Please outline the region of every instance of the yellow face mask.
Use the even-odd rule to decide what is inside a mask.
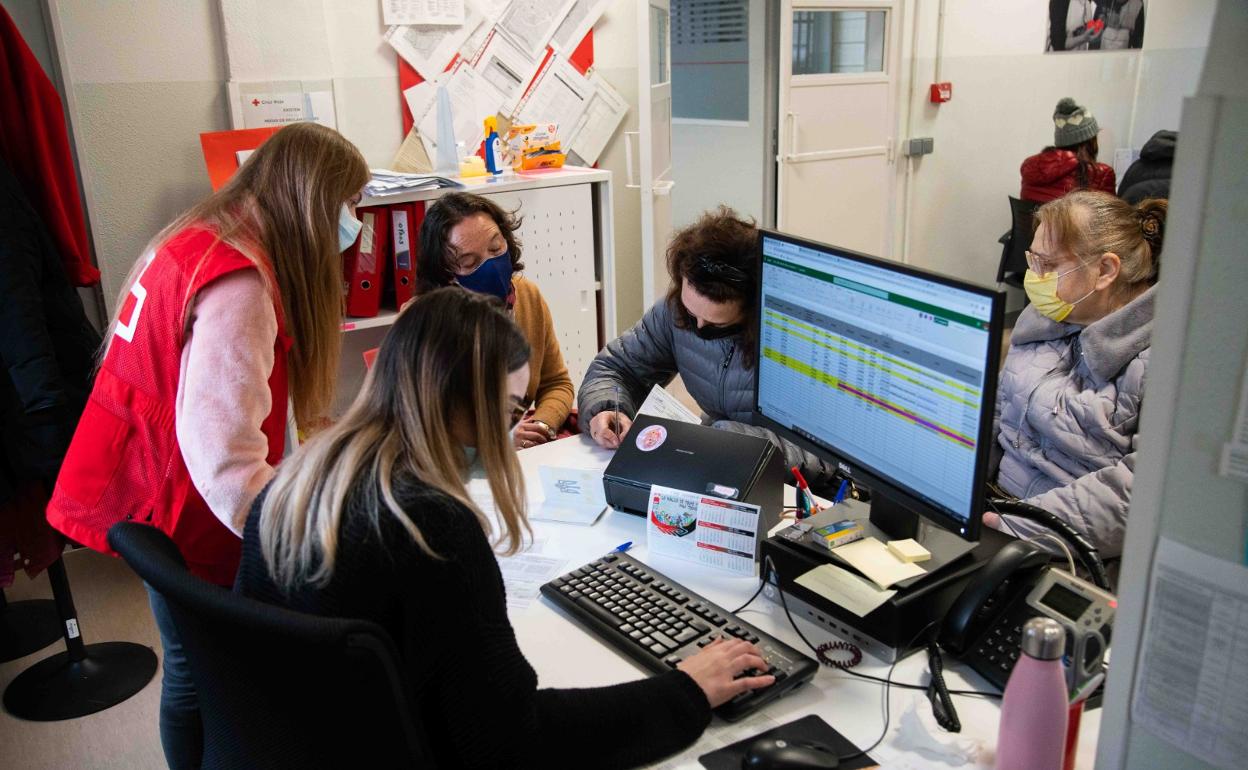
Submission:
[[[1076,305],[1095,293],[1095,287],[1078,300],[1071,302],[1061,299],[1057,293],[1058,282],[1060,278],[1082,268],[1085,262],[1076,267],[1061,273],[1051,272],[1041,275],[1028,268],[1025,274],[1024,287],[1028,298],[1040,314],[1057,322],[1064,322]]]

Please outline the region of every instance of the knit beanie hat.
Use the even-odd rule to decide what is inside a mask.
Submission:
[[[1058,102],[1053,117],[1055,128],[1054,146],[1060,148],[1070,147],[1091,139],[1098,134],[1098,124],[1091,112],[1079,105],[1071,97],[1065,97]]]

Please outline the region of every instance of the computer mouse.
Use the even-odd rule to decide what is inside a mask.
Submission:
[[[741,766],[747,770],[826,770],[839,767],[839,757],[833,750],[821,744],[772,738],[760,738],[752,743],[747,750]]]

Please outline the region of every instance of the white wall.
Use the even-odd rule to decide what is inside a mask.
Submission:
[[[83,181],[92,239],[101,273],[104,293],[111,305],[127,272],[148,240],[165,224],[210,191],[197,134],[229,128],[225,97],[225,62],[217,4],[212,0],[138,0],[128,3],[100,3],[93,0],[49,0],[52,31],[56,38],[73,135]]]
[[[617,326],[621,330],[630,328],[641,316],[643,311],[640,205],[639,190],[624,188],[627,176],[623,132],[638,130],[638,9],[635,0],[612,0],[594,31],[595,71],[610,83],[630,105],[628,114],[599,159],[598,167],[612,172],[615,245]],[[614,337],[614,330],[607,330],[607,337]]]
[[[1090,108],[1100,124],[1100,159],[1111,164],[1115,148],[1139,147],[1156,129],[1177,128],[1182,97],[1193,94],[1212,20],[1214,0],[1155,0],[1149,3],[1143,51],[1044,54],[1048,0],[962,0],[947,3],[941,79],[953,82],[953,101],[937,106],[927,102],[927,87],[934,77],[938,3],[910,1],[906,11],[919,13],[916,90],[909,94],[910,22],[904,24],[901,126],[905,125],[906,109],[912,110],[912,136],[933,136],[935,153],[915,160],[908,256],[911,263],[984,283],[994,281],[1001,250],[995,239],[1010,226],[1007,196],[1019,194],[1021,160],[1053,142],[1052,110],[1058,99],[1068,95]],[[904,192],[904,161],[898,164],[899,196]],[[896,242],[900,243],[903,218],[898,216]]]
[[[366,2],[345,3],[335,0],[289,0],[259,3],[253,0],[220,0],[229,79],[242,82],[333,79],[339,131],[359,147],[372,167],[388,167],[402,139],[401,100],[398,90],[397,57],[393,49],[384,42],[380,3]]]
[[[764,163],[765,155],[764,52],[766,40],[765,0],[749,0],[749,72],[748,93],[740,96],[749,100],[748,125],[673,123],[672,134],[673,177],[676,183],[672,193],[672,218],[674,228],[680,228],[694,221],[700,213],[721,204],[730,206],[743,216],[752,217],[761,224],[764,220]]]

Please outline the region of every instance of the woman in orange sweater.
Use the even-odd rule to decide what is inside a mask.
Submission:
[[[550,310],[537,285],[522,276],[521,245],[514,236],[521,220],[485,197],[459,191],[442,196],[428,208],[419,234],[418,287],[420,294],[446,285],[459,285],[470,290],[495,296],[505,303],[527,339],[532,352],[530,378],[524,401],[531,410],[516,426],[513,437],[516,448],[526,448],[552,440],[573,409],[574,389],[555,334]]]

